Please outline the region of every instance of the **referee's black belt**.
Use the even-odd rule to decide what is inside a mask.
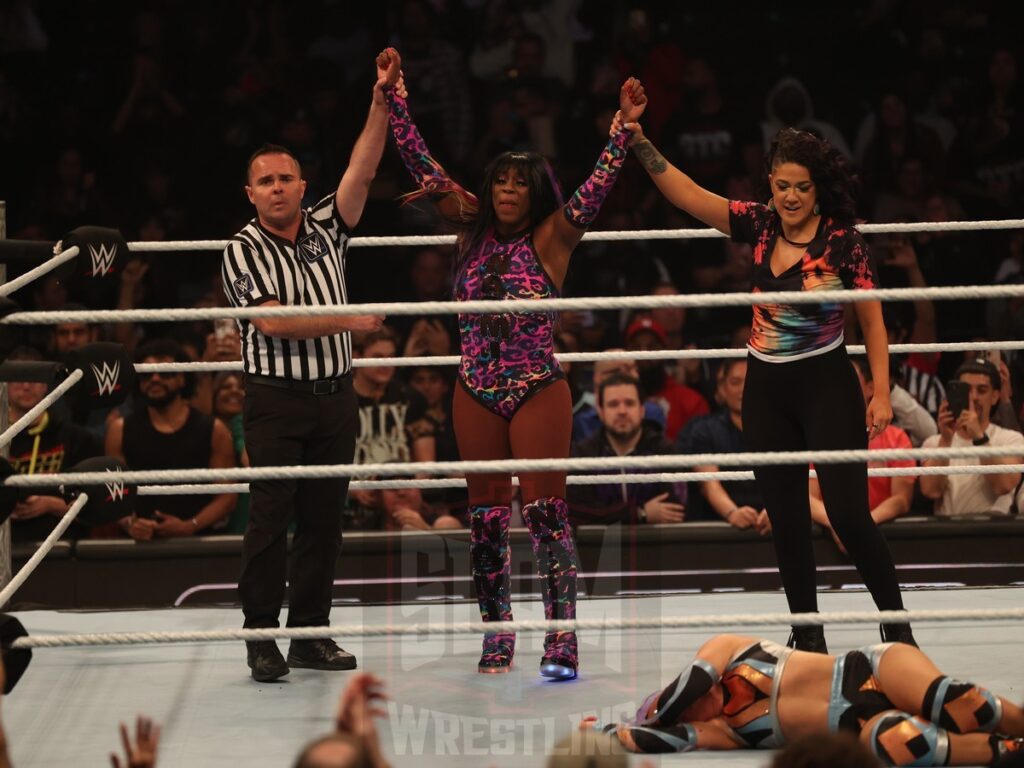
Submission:
[[[340,392],[348,378],[348,374],[336,378],[316,380],[296,380],[260,375],[246,374],[246,383],[251,383],[317,395],[328,395]]]

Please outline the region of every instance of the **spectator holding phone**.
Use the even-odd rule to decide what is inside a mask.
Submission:
[[[1004,428],[1019,431],[1023,431],[1014,407],[1013,398],[1012,376],[1007,362],[999,350],[990,350],[982,353],[971,351],[964,353],[964,361],[970,361],[978,357],[983,357],[998,369],[1000,377],[999,401],[992,411],[991,418],[992,423]],[[987,339],[975,337],[972,341],[984,343]]]
[[[932,459],[924,461],[924,466],[970,465],[979,463],[989,465],[1021,463],[1024,452],[1024,433],[997,426],[991,422],[991,413],[1000,400],[1002,383],[999,369],[988,359],[980,357],[963,363],[957,370],[955,379],[947,384],[947,399],[941,404],[939,414],[939,434],[926,440],[923,447],[1006,446],[1020,446],[1020,456],[987,457],[978,459]],[[936,514],[942,516],[956,516],[972,514],[1009,514],[1013,493],[1022,477],[1017,471],[997,474],[921,476],[921,490],[924,495],[937,501]]]

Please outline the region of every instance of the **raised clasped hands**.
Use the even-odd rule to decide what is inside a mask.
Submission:
[[[636,78],[630,77],[623,84],[620,90],[620,109],[615,113],[609,133],[613,138],[623,127],[630,131],[633,135],[630,141],[631,145],[644,138],[641,126],[638,121],[645,109],[647,100],[643,86]]]
[[[620,100],[619,113],[624,124],[636,123],[644,112],[647,102],[647,98],[643,87],[640,81],[634,77],[630,77],[623,84],[620,90]]]
[[[396,49],[389,47],[380,52],[376,58],[377,80],[374,87],[374,101],[383,103],[383,91],[384,87],[399,86],[404,91],[404,84],[400,85],[402,80],[401,63],[401,57]]]

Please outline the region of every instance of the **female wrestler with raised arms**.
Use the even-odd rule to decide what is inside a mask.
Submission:
[[[835,656],[796,651],[767,640],[731,635],[716,635],[700,648],[693,663],[666,688],[647,696],[633,722],[600,726],[590,717],[580,727],[614,731],[624,746],[635,752],[682,752],[698,749],[774,748],[803,735],[853,731],[887,764],[920,766],[990,764],[1009,752],[1024,750],[1024,710],[976,685],[946,677],[920,649],[903,643],[881,644]]]
[[[572,252],[597,214],[624,161],[629,131],[617,130],[601,153],[593,173],[564,205],[548,162],[537,153],[505,152],[489,163],[478,196],[473,196],[454,182],[431,155],[408,113],[403,84],[386,91],[392,131],[404,162],[420,188],[414,195],[431,195],[443,216],[459,228],[455,289],[456,300],[540,299],[559,296]],[[568,458],[571,438],[571,395],[553,352],[551,313],[459,314],[461,349],[458,386],[454,391],[453,418],[460,455],[465,460]],[[545,616],[549,619],[575,619],[577,559],[565,498],[565,471],[520,473],[524,520],[529,531],[542,585]],[[483,621],[511,620],[509,529],[512,490],[510,474],[469,474],[472,571]],[[540,674],[556,680],[576,678],[578,663],[576,634],[565,632],[547,634]],[[507,672],[513,658],[515,637],[509,633],[488,633],[484,639],[479,672]],[[647,100],[640,82],[630,77],[620,89],[620,110],[629,122],[640,118]]]
[[[662,157],[634,122],[613,122],[613,132],[623,123],[634,133],[632,147],[654,182],[671,203],[734,239],[753,246],[753,292],[873,289],[878,283],[865,241],[854,227],[853,183],[838,152],[812,134],[792,129],[781,130],[766,156],[769,204],[730,201],[701,187]],[[890,424],[888,345],[879,301],[860,301],[853,305],[866,342],[868,360],[875,383],[875,394],[866,410],[857,378],[843,345],[844,309],[841,303],[754,305],[747,372],[743,402],[743,431],[747,449],[756,452],[866,449],[868,440]],[[869,511],[866,463],[815,465],[829,519],[880,610],[900,610],[904,606],[891,554]],[[755,473],[771,524],[780,574],[792,613],[817,611],[816,579],[806,479],[809,465],[756,466]],[[822,626],[800,626],[794,628],[789,643],[801,650],[827,651]],[[908,623],[883,624],[882,640],[915,643]]]

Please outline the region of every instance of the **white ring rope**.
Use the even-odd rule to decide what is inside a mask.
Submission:
[[[332,477],[360,477],[466,473],[506,473],[580,471],[584,472],[602,469],[657,469],[707,465],[737,466],[862,463],[872,461],[947,459],[984,459],[1020,455],[1020,448],[1015,446],[965,446],[967,447],[896,449],[689,454],[555,459],[510,459],[483,461],[418,462],[264,467],[254,468],[207,468],[164,470],[129,470],[116,474],[120,481],[136,484],[187,482],[223,482],[280,479],[314,479]],[[111,480],[108,472],[80,472],[43,475],[11,475],[3,484],[14,487],[44,487],[58,484],[69,485],[102,483]]]
[[[607,485],[720,481],[751,481],[755,480],[753,470],[741,471],[688,472],[590,475],[570,475],[566,477],[566,485]],[[890,477],[1024,473],[1024,464],[1000,464],[996,465],[979,465],[891,467],[867,468],[868,477]],[[465,488],[467,484],[465,478],[443,478],[439,479],[398,479],[374,481],[352,481],[349,486],[350,490],[445,489]],[[207,484],[158,485],[138,486],[138,495],[161,496],[196,494],[244,493],[249,491],[248,483],[211,483]],[[817,477],[816,470],[809,470],[808,477]],[[512,485],[520,485],[517,476]]]
[[[100,633],[69,635],[36,635],[16,639],[11,648],[45,648],[108,645],[139,645],[165,643],[196,643],[244,640],[313,639],[329,637],[362,637],[425,636],[440,634],[478,634],[488,632],[535,632],[705,628],[710,627],[779,625],[812,626],[835,624],[946,621],[1003,621],[1024,619],[1024,608],[992,609],[834,612],[792,614],[786,613],[698,615],[693,616],[616,619],[588,619],[541,621],[422,623],[174,632]]]
[[[334,305],[312,305],[155,309],[14,312],[0,320],[0,324],[23,325],[50,325],[62,323],[165,322],[266,317],[389,315],[421,315],[471,313],[541,313],[570,310],[602,310],[715,307],[784,304],[841,304],[871,301],[900,301],[1015,298],[1024,297],[1024,284],[1009,285],[843,290],[713,293],[693,294],[510,300],[392,302]]]
[[[0,593],[0,607],[4,607],[16,591],[32,573],[49,552],[71,524],[88,501],[88,494],[82,493],[73,502],[53,530],[39,546],[26,563]]]
[[[555,357],[562,363],[591,362],[602,360],[631,360],[740,359],[749,356],[746,347],[730,348],[690,349],[643,351],[618,350],[595,352],[556,353]],[[889,354],[932,353],[970,351],[974,350],[991,351],[1012,351],[1024,349],[1024,340],[1006,341],[956,342],[909,344],[893,344],[888,347]],[[458,355],[428,356],[357,358],[352,360],[352,368],[373,367],[409,367],[458,365],[461,359]],[[160,372],[191,372],[195,373],[239,371],[243,370],[242,360],[221,362],[157,363],[135,364],[135,371],[140,374]],[[847,345],[848,354],[866,354],[865,345]]]
[[[27,271],[18,277],[0,285],[0,297],[5,297],[33,281],[76,257],[80,251],[77,245],[72,247],[57,254],[41,264]]]
[[[1008,219],[1001,220],[860,224],[855,227],[864,234],[1002,230],[1024,228],[1024,220]],[[715,229],[705,228],[683,229],[590,231],[583,235],[583,242],[647,240],[725,238],[724,234]],[[456,235],[418,235],[414,236],[367,236],[351,238],[348,243],[352,247],[450,245],[456,243]],[[188,241],[165,241],[161,242],[135,241],[127,243],[132,252],[160,252],[206,250],[225,250],[229,240],[192,240]]]
[[[83,377],[83,372],[77,369],[73,371],[38,403],[27,412],[19,419],[8,427],[0,436],[0,448],[4,447],[18,434],[24,429],[29,426]]]

